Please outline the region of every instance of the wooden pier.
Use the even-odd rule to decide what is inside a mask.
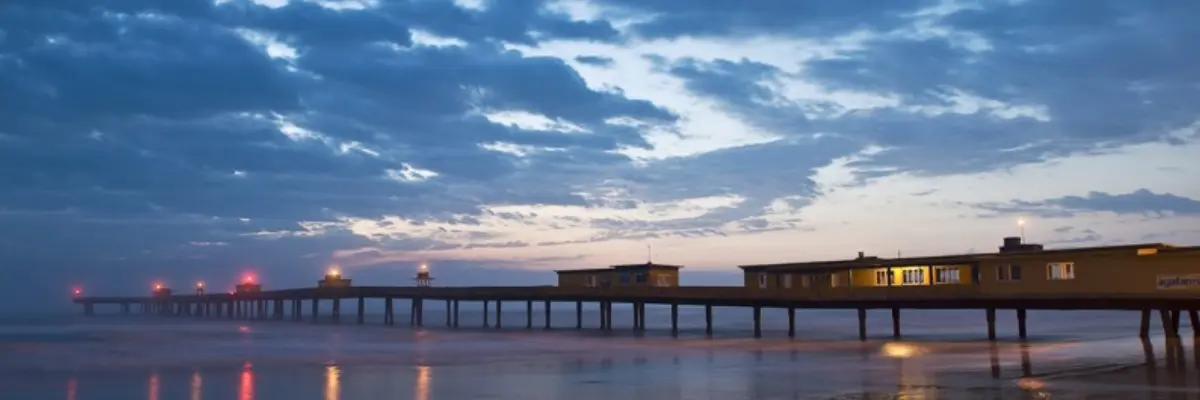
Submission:
[[[979,330],[990,340],[997,340],[996,317],[997,310],[1010,310],[1016,313],[1018,338],[1027,339],[1026,310],[1132,310],[1141,312],[1140,336],[1148,338],[1153,314],[1157,314],[1167,339],[1179,337],[1181,318],[1185,311],[1193,327],[1199,325],[1197,320],[1200,298],[1187,292],[1162,292],[1151,296],[1121,293],[1078,295],[997,295],[947,290],[942,293],[914,292],[898,288],[861,289],[838,296],[827,293],[817,296],[800,293],[764,291],[741,287],[625,287],[591,288],[543,286],[520,287],[361,287],[346,286],[291,289],[242,293],[179,295],[170,293],[141,297],[75,297],[74,303],[82,305],[85,315],[94,315],[97,306],[111,306],[126,314],[137,312],[150,314],[215,318],[311,321],[319,320],[320,302],[332,302],[331,321],[341,322],[342,300],[356,300],[356,324],[364,324],[367,300],[382,300],[384,304],[384,325],[394,325],[395,302],[399,300],[409,305],[410,326],[424,326],[425,301],[445,301],[445,326],[459,328],[459,302],[477,302],[483,304],[482,327],[503,328],[501,316],[504,303],[525,303],[526,318],[524,328],[533,329],[534,303],[542,303],[545,329],[550,329],[553,303],[573,303],[575,310],[575,329],[584,329],[583,303],[596,303],[599,307],[599,330],[613,330],[613,306],[628,305],[632,310],[632,330],[639,332],[646,330],[646,304],[670,305],[671,333],[679,334],[679,306],[705,307],[705,332],[713,334],[713,307],[745,307],[752,313],[754,337],[762,337],[762,308],[787,309],[789,337],[796,337],[796,309],[836,309],[857,310],[859,339],[867,340],[867,310],[891,310],[892,337],[901,338],[901,311],[905,309],[935,309],[980,310],[986,327]],[[304,301],[309,303],[310,312],[304,315]],[[1200,337],[1200,330],[1193,329],[1193,334]]]

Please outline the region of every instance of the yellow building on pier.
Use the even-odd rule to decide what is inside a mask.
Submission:
[[[1012,294],[1048,295],[1063,294],[1149,294],[1185,290],[1200,291],[1200,246],[1180,247],[1159,243],[1047,250],[1040,245],[1022,243],[1019,238],[1006,238],[998,252],[925,257],[883,258],[860,255],[854,259],[841,260],[742,266],[745,287],[753,290],[778,292],[805,296],[840,298],[886,292],[889,297],[935,297],[957,294],[1007,295]]]

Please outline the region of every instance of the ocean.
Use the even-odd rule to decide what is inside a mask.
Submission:
[[[858,341],[855,310],[797,311],[797,338],[787,338],[787,315],[783,310],[763,310],[764,338],[753,339],[750,309],[716,308],[713,338],[704,335],[703,308],[681,307],[679,338],[670,334],[669,309],[648,306],[647,333],[633,332],[629,307],[616,306],[613,332],[600,332],[596,310],[585,310],[585,330],[576,331],[573,306],[553,313],[554,330],[543,331],[541,307],[534,309],[534,330],[525,329],[524,305],[515,303],[504,312],[504,329],[483,328],[480,310],[460,311],[460,329],[447,329],[441,309],[426,310],[425,328],[411,329],[406,315],[396,315],[396,326],[383,326],[382,315],[369,315],[366,325],[355,325],[353,307],[344,311],[342,322],[240,321],[186,317],[75,315],[0,318],[0,399],[134,400],[217,399],[259,400],[292,399],[356,400],[361,399],[656,399],[1200,399],[1200,361],[1185,317],[1182,344],[1165,342],[1157,328],[1148,344],[1137,338],[1138,313],[1029,311],[1029,341],[1017,341],[1015,316],[1002,310],[997,317],[999,342],[988,342],[983,311],[903,311],[903,340],[892,340],[890,314],[887,310],[869,312],[869,341]]]

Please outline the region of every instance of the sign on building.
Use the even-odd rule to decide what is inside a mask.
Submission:
[[[1186,275],[1159,275],[1157,278],[1157,289],[1162,290],[1187,289],[1200,289],[1200,274],[1190,274]]]

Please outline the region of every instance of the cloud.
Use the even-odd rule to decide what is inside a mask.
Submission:
[[[615,62],[612,58],[600,56],[579,56],[575,57],[575,61],[580,63],[585,64],[591,65],[599,67],[607,67],[612,66]]]
[[[1118,214],[1147,215],[1153,216],[1164,215],[1200,215],[1200,200],[1193,199],[1169,193],[1155,193],[1145,188],[1133,192],[1122,194],[1113,194],[1093,191],[1084,196],[1067,196],[1037,201],[1027,201],[1015,200],[1008,203],[995,203],[980,205],[980,208],[998,213],[1013,214],[1025,213],[1045,217],[1068,217],[1080,213],[1093,213],[1102,212]]]

